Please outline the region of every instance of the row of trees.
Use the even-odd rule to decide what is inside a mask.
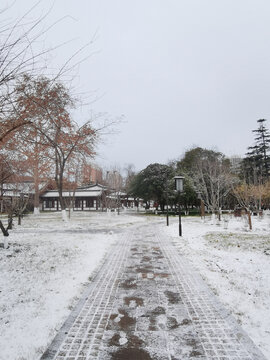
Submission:
[[[183,158],[179,161],[172,161],[169,165],[157,164],[152,164],[136,175],[130,185],[129,192],[139,197],[143,198],[147,205],[150,206],[150,201],[154,200],[156,204],[163,210],[167,203],[171,205],[177,204],[178,200],[177,195],[174,190],[174,176],[180,174],[185,177],[184,188],[184,192],[180,200],[182,204],[187,210],[193,206],[197,206],[199,196],[203,199],[205,204],[211,212],[216,212],[224,203],[226,197],[235,179],[229,172],[230,164],[222,153],[197,147],[186,152]]]
[[[150,206],[150,200],[154,200],[157,205],[164,209],[165,204],[176,205],[178,200],[174,191],[173,177],[176,175],[181,175],[185,177],[184,190],[180,200],[183,206],[187,209],[193,206],[198,206],[200,197],[211,213],[218,213],[222,208],[233,209],[238,206],[245,209],[249,218],[251,227],[250,214],[252,210],[260,211],[263,207],[268,209],[270,205],[270,183],[269,179],[270,163],[270,137],[269,132],[265,125],[265,119],[258,120],[259,127],[255,131],[255,145],[249,147],[246,157],[240,162],[238,170],[233,169],[230,159],[220,152],[212,150],[196,147],[186,151],[182,159],[178,161],[171,161],[168,165],[158,164],[151,164],[136,175],[130,185],[128,191],[135,196],[143,198],[147,205]]]

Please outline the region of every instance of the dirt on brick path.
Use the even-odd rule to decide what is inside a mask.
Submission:
[[[155,241],[155,234],[148,234],[142,239],[134,240],[131,246],[125,269],[122,275],[113,309],[104,334],[103,344],[99,354],[99,359],[168,359],[189,358],[204,358],[204,352],[197,335],[192,326],[192,322],[183,304],[180,293],[176,290],[175,282],[171,275],[169,266],[160,247]]]

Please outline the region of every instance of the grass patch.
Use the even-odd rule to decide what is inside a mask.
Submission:
[[[226,233],[218,233],[209,233],[204,236],[207,242],[214,247],[219,249],[238,248],[242,250],[253,251],[261,251],[265,252],[268,249],[270,249],[270,235],[245,234],[233,233],[232,232]]]

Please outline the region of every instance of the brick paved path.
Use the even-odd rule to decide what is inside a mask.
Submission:
[[[177,251],[170,238],[162,234],[159,228],[144,226],[124,234],[106,260],[90,287],[57,336],[41,360],[88,360],[92,359],[143,360],[218,359],[222,360],[237,359],[247,360],[256,359],[265,359],[251,341],[229,315],[206,286],[199,275],[195,273],[185,259]]]

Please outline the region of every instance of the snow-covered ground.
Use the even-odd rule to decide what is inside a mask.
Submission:
[[[62,222],[60,214],[52,213],[26,217],[21,227],[17,225],[10,233],[9,241],[10,245],[9,249],[0,248],[0,360],[37,360],[51,341],[89,282],[90,277],[102,262],[103,257],[125,228],[142,223],[151,225],[161,221],[161,228],[174,238],[175,243],[181,253],[185,255],[198,270],[209,285],[219,298],[232,313],[264,354],[270,359],[270,218],[267,214],[262,220],[254,217],[253,222],[254,228],[252,232],[247,231],[246,223],[240,219],[230,218],[227,230],[221,225],[213,224],[209,217],[204,223],[200,218],[183,217],[183,237],[178,237],[178,225],[177,218],[171,218],[169,228],[165,224],[165,219],[151,216],[136,217],[125,214],[120,215],[103,213],[74,213],[68,223]]]
[[[64,321],[89,282],[91,275],[101,262],[105,254],[117,239],[120,230],[137,222],[145,222],[147,218],[103,213],[74,213],[69,223],[64,223],[61,219],[61,214],[53,213],[49,214],[43,214],[38,217],[32,216],[24,218],[22,226],[17,226],[11,231],[8,240],[10,245],[8,249],[0,248],[0,360],[37,360],[45,350]]]
[[[253,228],[251,232],[247,231],[247,222],[243,219],[228,217],[228,229],[224,229],[224,222],[218,225],[208,217],[204,222],[197,218],[183,218],[183,237],[178,237],[178,224],[177,219],[171,219],[171,225],[164,230],[175,238],[175,242],[180,252],[189,259],[224,305],[229,309],[240,324],[268,359],[270,359],[270,215],[265,215],[263,219],[253,218]]]

